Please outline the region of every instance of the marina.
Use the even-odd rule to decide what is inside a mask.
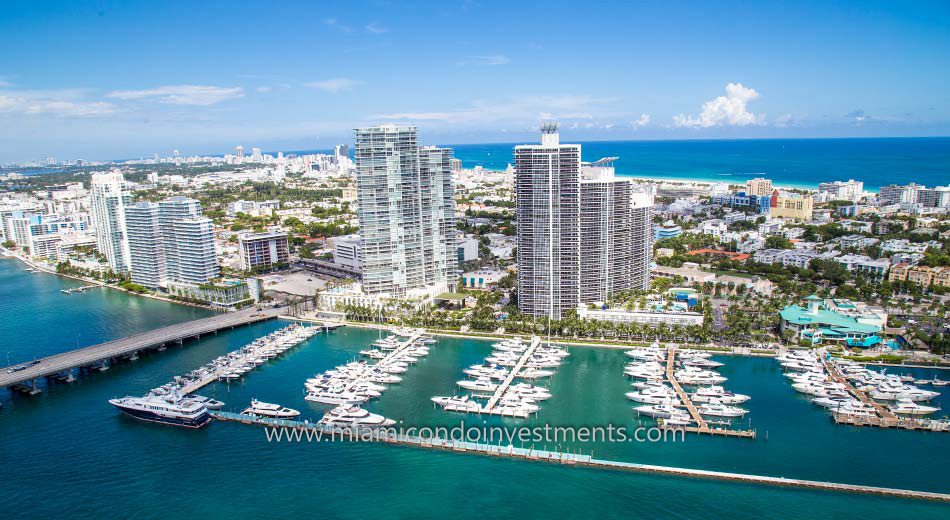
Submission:
[[[403,380],[398,374],[403,374],[421,358],[429,354],[428,345],[436,342],[421,329],[397,329],[394,334],[374,341],[373,348],[362,350],[360,354],[377,362],[371,363],[365,361],[351,362],[316,375],[305,382],[306,401],[337,406],[324,414],[321,424],[393,424],[390,419],[363,410],[361,406],[372,399],[380,397],[389,385],[398,384]]]
[[[458,381],[458,387],[473,391],[472,394],[460,396],[434,396],[431,401],[448,411],[527,418],[541,409],[537,402],[548,399],[552,396],[546,388],[526,383],[513,384],[516,379],[533,380],[550,377],[568,354],[566,350],[549,345],[542,346],[541,337],[533,336],[528,344],[517,338],[503,340],[492,345],[493,354],[485,358],[485,364],[471,366],[463,371],[472,379]]]
[[[816,351],[792,351],[777,359],[782,366],[796,391],[813,397],[811,402],[829,410],[834,424],[940,432],[950,432],[950,420],[924,417],[939,411],[939,407],[922,404],[940,396],[940,391],[922,389],[914,384],[931,384],[938,379],[917,379],[909,375],[902,376],[873,371],[853,362],[834,359],[823,350]]]
[[[166,474],[170,468],[197,464],[195,472],[177,472],[165,489],[203,487],[206,498],[219,504],[213,516],[282,511],[305,514],[315,488],[321,488],[326,512],[369,514],[378,506],[352,502],[351,497],[371,487],[375,504],[384,500],[395,514],[410,514],[416,502],[405,500],[415,489],[464,482],[465,489],[493,481],[497,472],[538,485],[500,494],[500,498],[469,497],[468,504],[516,516],[520,499],[538,500],[547,515],[605,513],[637,499],[639,513],[660,516],[676,511],[754,518],[723,504],[754,503],[778,516],[798,516],[802,499],[808,499],[810,517],[911,516],[917,519],[944,517],[946,504],[863,494],[834,493],[626,471],[578,471],[579,464],[531,464],[513,457],[465,457],[461,449],[400,449],[382,444],[265,447],[263,430],[215,422],[197,434],[182,428],[157,426],[118,416],[106,400],[139,390],[139,394],[287,325],[272,319],[190,340],[187,348],[169,348],[162,356],[143,355],[136,364],[120,363],[80,378],[81,391],[58,384],[45,389],[42,398],[13,399],[0,390],[0,435],[20,441],[6,444],[0,462],[17,469],[17,479],[0,491],[0,497],[9,507],[43,516],[59,514],[71,503],[87,503],[88,516],[142,514],[158,509],[170,514],[201,514],[204,509],[189,501],[169,502],[155,492],[155,481],[141,478]],[[837,426],[784,383],[779,365],[773,359],[714,355],[729,389],[755,397],[744,405],[754,417],[759,436],[749,442],[734,442],[708,435],[689,435],[687,443],[535,445],[522,448],[534,454],[556,452],[632,464],[661,466],[942,493],[949,492],[942,478],[947,462],[942,435],[883,428]],[[350,362],[378,338],[375,330],[347,327],[332,334],[319,334],[279,363],[265,363],[241,384],[214,383],[202,391],[228,403],[224,410],[240,413],[254,398],[294,409],[313,422],[331,410],[305,400],[296,382]],[[638,426],[628,401],[614,398],[630,390],[629,381],[617,377],[627,358],[622,350],[572,347],[570,355],[546,385],[553,397],[526,424],[608,424]],[[492,341],[439,337],[439,347],[363,411],[417,425],[457,425],[459,416],[432,407],[431,395],[451,395],[457,388],[460,370],[493,354]],[[65,285],[54,277],[28,277],[29,282],[53,285],[50,304],[60,316],[73,319],[67,308],[82,298],[84,311],[108,304],[142,319],[137,329],[121,327],[82,339],[100,342],[165,325],[160,319],[191,320],[200,310],[140,299],[119,293],[95,291],[63,299],[58,289]],[[40,358],[76,341],[53,325],[43,341],[36,340],[44,315],[23,304],[10,308],[1,326],[20,359]],[[218,478],[219,485],[206,487],[207,479],[236,470],[263,484],[268,493],[242,498],[243,484]],[[323,473],[303,472],[288,483],[285,469],[300,464],[331,468],[339,478],[327,479]],[[89,480],[54,492],[47,486],[51,479],[66,479],[80,465]],[[444,498],[433,496],[426,503],[449,511],[457,505],[457,497],[451,492]],[[898,369],[919,379],[947,378],[937,370]],[[685,492],[691,495],[690,502],[662,498]],[[392,478],[406,468],[412,468],[412,478]],[[130,492],[140,498],[133,506],[122,500]],[[508,419],[482,415],[491,425]],[[63,423],[82,424],[82,428],[63,428]],[[33,431],[34,441],[17,433]],[[934,401],[947,409],[944,395]],[[90,447],[75,451],[78,442]]]
[[[218,357],[205,365],[180,376],[176,376],[173,381],[152,389],[141,397],[128,396],[108,400],[111,404],[126,414],[145,421],[195,428],[201,428],[210,422],[209,410],[223,407],[224,403],[207,397],[191,395],[205,386],[219,380],[228,381],[239,379],[249,372],[305,341],[318,332],[318,328],[291,324],[254,341],[239,349]],[[300,413],[291,409],[253,399],[249,408],[244,412],[273,417],[296,417]]]
[[[734,405],[748,401],[749,396],[728,392],[719,385],[727,379],[713,371],[723,364],[709,359],[709,354],[697,351],[678,350],[672,344],[663,350],[656,342],[649,348],[626,351],[626,356],[636,359],[625,367],[624,373],[632,378],[645,380],[632,385],[640,390],[626,394],[629,399],[647,404],[633,407],[637,413],[654,418],[661,427],[681,430],[692,433],[755,439],[756,430],[734,428],[731,419],[742,417],[748,412]],[[683,384],[697,388],[692,393],[685,392]],[[676,363],[679,355],[679,367]]]

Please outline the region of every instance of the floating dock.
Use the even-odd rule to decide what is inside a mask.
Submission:
[[[229,366],[222,366],[200,379],[194,381],[182,387],[181,392],[182,395],[189,395],[214,382],[219,380],[222,374],[226,373],[232,368]],[[301,340],[288,347],[285,351],[298,346],[307,341],[308,337]],[[246,345],[232,352],[235,352],[243,349],[247,347]],[[292,325],[282,330],[286,330],[294,325]],[[258,368],[256,365],[254,369]]]
[[[943,502],[950,502],[950,494],[871,486],[724,472],[633,463],[594,458],[590,455],[510,446],[503,446],[457,441],[424,438],[393,433],[380,433],[370,439],[377,442],[428,449],[433,449],[551,463],[564,465],[647,473],[682,477],[729,481],[745,483],[872,495]],[[334,440],[344,440],[357,437],[362,443],[368,439],[357,432],[352,435],[315,423],[266,418],[212,410],[211,414],[215,419],[301,432],[301,436],[284,436],[287,442],[306,442],[311,439],[302,434],[309,430],[330,436],[336,431],[336,437],[329,437]]]
[[[490,398],[480,413],[497,414],[496,406],[501,397],[505,394],[528,360],[535,352],[540,345],[542,339],[536,337],[532,337],[531,344],[525,349],[518,361]]]
[[[950,421],[934,419],[906,417],[899,416],[867,395],[867,393],[857,388],[845,377],[838,371],[834,364],[823,358],[821,363],[833,381],[843,384],[849,393],[861,401],[874,408],[878,417],[868,417],[836,412],[832,411],[832,417],[835,423],[856,426],[865,426],[937,432],[950,432]]]
[[[689,412],[693,420],[698,426],[692,426],[682,427],[681,429],[690,433],[694,433],[746,438],[755,438],[756,434],[755,430],[741,430],[725,428],[713,428],[709,424],[698,411],[688,394],[684,391],[675,376],[675,355],[676,351],[675,347],[669,346],[667,357],[666,377]]]

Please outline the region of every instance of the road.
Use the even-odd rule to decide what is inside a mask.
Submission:
[[[10,367],[0,368],[0,388],[6,387],[59,373],[74,368],[89,365],[103,360],[131,354],[138,351],[180,341],[185,339],[226,329],[276,318],[281,309],[267,309],[259,311],[252,308],[247,310],[224,314],[169,326],[127,337],[42,358],[34,365],[19,371],[9,372]]]

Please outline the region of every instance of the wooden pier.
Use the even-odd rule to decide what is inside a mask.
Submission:
[[[833,381],[844,385],[850,394],[864,403],[874,408],[881,419],[881,423],[889,427],[897,424],[899,417],[881,404],[871,398],[864,392],[856,388],[843,376],[838,372],[835,366],[821,355],[821,362],[827,372]]]
[[[212,411],[211,415],[218,420],[274,428],[267,434],[268,439],[276,438],[278,442],[320,442],[325,438],[331,440],[353,440],[378,442],[427,449],[432,449],[550,463],[564,465],[713,480],[733,481],[743,483],[808,489],[944,502],[950,502],[950,494],[943,493],[788,478],[653,465],[598,459],[586,454],[544,450],[521,447],[495,445],[410,436],[397,433],[392,429],[373,430],[364,428],[352,431],[331,428],[315,423],[267,418],[226,412]],[[282,436],[270,435],[280,430],[287,430]],[[284,434],[289,432],[299,432],[300,436]],[[308,431],[312,433],[312,437],[305,435]]]
[[[22,364],[9,367],[0,368],[0,388],[29,383],[35,389],[35,380],[45,377],[51,376],[82,367],[108,366],[109,360],[131,356],[140,351],[158,348],[174,343],[181,344],[186,340],[228,329],[273,319],[278,315],[278,311],[273,309],[258,311],[252,309],[223,314],[164,327],[147,332],[50,356]],[[17,370],[22,365],[27,366]]]
[[[531,338],[531,344],[528,346],[515,365],[499,386],[483,408],[482,413],[494,414],[496,405],[523,368],[527,361],[534,353],[540,344],[542,340],[536,336]]]
[[[682,430],[691,433],[717,435],[730,437],[751,438],[755,438],[756,434],[755,430],[740,430],[725,428],[713,428],[709,424],[700,414],[689,396],[682,388],[675,376],[675,347],[670,346],[668,350],[666,374],[668,380],[689,412],[692,418],[697,424],[697,426],[692,426],[682,427]]]

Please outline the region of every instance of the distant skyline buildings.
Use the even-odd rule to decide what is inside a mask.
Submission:
[[[0,21],[0,42],[6,59],[0,77],[0,162],[42,160],[49,156],[105,160],[152,155],[157,150],[179,149],[184,154],[225,152],[240,142],[258,144],[263,150],[323,148],[342,142],[352,128],[386,122],[425,125],[429,142],[446,144],[524,142],[539,122],[557,119],[580,142],[597,140],[950,135],[950,105],[945,98],[950,53],[945,28],[950,12],[945,2],[874,3],[762,2],[742,6],[741,15],[711,3],[691,1],[662,4],[592,2],[579,12],[564,2],[552,2],[541,16],[531,4],[472,3],[424,3],[420,10],[406,10],[395,4],[366,3],[315,5],[291,1],[268,9],[237,0],[225,11],[210,5],[189,5],[188,21],[201,32],[180,24],[181,13],[132,2],[109,4],[107,17],[93,2],[62,11],[56,4],[13,3]],[[293,35],[292,41],[261,37],[237,38],[233,35],[284,27],[288,19],[314,20],[310,30]],[[121,41],[104,60],[87,34],[90,26]],[[557,68],[567,70],[597,69],[597,82],[580,75],[555,82],[538,81]],[[455,74],[418,75],[417,56],[452,68]],[[540,16],[546,31],[523,31],[520,20]],[[137,38],[143,32],[163,31],[161,41]],[[317,58],[320,68],[295,67]],[[430,5],[438,20],[420,16]],[[630,20],[637,20],[638,31],[629,32]]]
[[[355,129],[355,148],[357,203],[363,261],[363,290],[367,293],[404,297],[421,292],[436,292],[452,289],[458,277],[456,242],[454,190],[451,177],[452,149],[420,146],[417,141],[417,129],[413,126],[381,125]]]

